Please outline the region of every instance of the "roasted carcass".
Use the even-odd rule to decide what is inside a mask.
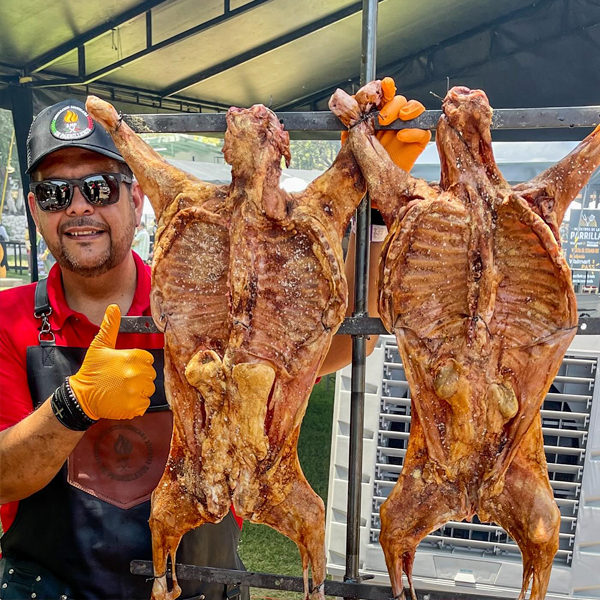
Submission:
[[[168,554],[173,562],[182,534],[207,522],[219,522],[233,505],[239,517],[269,525],[295,541],[301,553],[307,594],[309,562],[312,568],[315,595],[322,597],[325,571],[323,502],[308,484],[300,467],[296,449],[300,426],[316,375],[346,311],[347,293],[340,242],[351,215],[365,191],[365,183],[349,148],[343,149],[332,167],[300,194],[289,194],[279,188],[282,155],[289,162],[289,137],[273,113],[260,104],[248,110],[233,108],[228,111],[224,151],[226,161],[233,166],[231,186],[215,186],[199,181],[166,163],[122,121],[112,106],[92,96],[86,103],[91,116],[108,130],[152,203],[158,223],[153,263],[152,310],[154,321],[165,332],[165,387],[175,420],[170,454],[164,475],[153,495],[151,518],[155,575],[153,598],[175,598],[181,593],[174,576],[172,592],[168,590],[165,576]]]
[[[402,475],[381,509],[381,542],[396,597],[403,597],[403,572],[416,599],[411,573],[415,550],[421,539],[451,519],[469,519],[474,515],[502,526],[518,544],[523,558],[522,600],[532,579],[531,600],[544,599],[558,542],[560,515],[548,480],[539,409],[577,328],[576,302],[569,269],[562,254],[558,229],[567,207],[600,163],[600,127],[563,160],[528,183],[511,186],[504,179],[493,158],[490,130],[492,111],[484,92],[456,86],[447,93],[436,134],[442,172],[439,187],[411,177],[391,162],[373,134],[372,122],[358,120],[360,111],[354,99],[338,89],[329,106],[350,128],[349,143],[389,229],[380,264],[380,314],[387,328],[395,333],[412,395],[412,425]],[[379,82],[368,84],[373,104],[378,104]]]

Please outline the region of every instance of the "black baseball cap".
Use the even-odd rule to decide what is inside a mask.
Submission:
[[[44,109],[39,113],[32,123],[27,140],[27,174],[31,173],[45,157],[57,150],[67,147],[77,147],[90,150],[121,162],[125,162],[107,131],[100,125],[94,122],[87,112],[84,103],[79,100],[67,99]]]

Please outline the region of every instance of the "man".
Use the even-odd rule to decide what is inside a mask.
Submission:
[[[120,314],[149,315],[150,272],[131,248],[134,231],[141,218],[143,194],[106,132],[90,120],[81,102],[69,99],[45,110],[34,120],[28,142],[28,171],[33,179],[28,201],[38,227],[57,261],[44,285],[25,286],[0,294],[0,387],[0,463],[3,469],[0,490],[3,559],[0,564],[0,586],[3,600],[19,598],[149,598],[151,582],[129,574],[129,562],[134,559],[150,560],[149,497],[162,473],[169,449],[171,421],[162,386],[162,334],[118,334]],[[243,569],[236,552],[241,524],[231,512],[219,525],[206,525],[185,535],[178,551],[179,562]],[[321,374],[339,369],[350,361],[350,336],[337,336]],[[221,586],[182,582],[183,596],[219,600],[228,592]],[[380,246],[372,254],[371,279],[373,283]],[[375,307],[376,291],[371,293],[371,307]],[[347,272],[353,273],[353,261],[349,261]],[[413,141],[408,147],[416,155]]]
[[[82,103],[70,99],[42,111],[32,125],[28,142],[28,168],[32,181],[28,202],[37,226],[58,263],[52,268],[45,286],[25,286],[0,294],[0,417],[1,511],[3,531],[0,593],[3,599],[40,598],[149,599],[152,582],[128,572],[132,559],[151,559],[148,500],[164,469],[170,441],[171,416],[162,389],[162,334],[118,334],[120,314],[149,315],[150,272],[131,248],[134,231],[142,216],[143,194],[107,133],[89,119]],[[236,550],[241,526],[231,513],[220,524],[204,526],[184,537],[178,556],[183,562],[242,569]],[[221,600],[227,591],[224,586],[183,583],[185,597]],[[153,362],[159,374],[155,391]]]
[[[137,253],[141,258],[144,263],[148,262],[149,253],[150,249],[150,237],[144,222],[140,222],[140,223],[137,229],[137,232],[133,241],[132,247]]]

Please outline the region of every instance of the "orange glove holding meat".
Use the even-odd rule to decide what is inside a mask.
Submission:
[[[405,171],[410,172],[415,162],[431,139],[431,132],[427,130],[415,129],[404,129],[399,131],[379,131],[376,136],[396,164]],[[396,86],[393,78],[387,77],[382,80],[382,89],[384,96],[384,103],[380,111],[379,119],[380,125],[388,125],[398,118],[404,121],[416,118],[426,110],[423,104],[415,100],[408,101],[403,95],[396,95]]]
[[[156,374],[153,366],[153,356],[148,351],[137,349],[115,349],[121,318],[120,308],[116,305],[110,305],[106,310],[100,330],[90,345],[80,369],[77,373],[69,378],[69,384],[76,398],[86,415],[92,419],[130,419],[144,414],[150,403],[149,399],[155,391],[154,381]]]
[[[377,131],[376,137],[387,151],[394,163],[409,173],[417,159],[431,139],[431,132],[427,130],[413,129],[405,129],[398,131]],[[423,104],[415,100],[407,100],[403,95],[396,95],[396,86],[394,81],[391,77],[387,77],[382,80],[381,85],[383,93],[383,103],[380,109],[379,124],[387,125],[398,119],[406,121],[416,118],[426,110]],[[342,143],[347,139],[348,133],[342,132]]]

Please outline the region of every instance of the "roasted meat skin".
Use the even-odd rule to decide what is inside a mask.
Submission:
[[[523,558],[522,600],[532,580],[531,600],[544,599],[558,542],[560,515],[548,480],[539,409],[577,328],[577,309],[569,270],[561,250],[558,227],[569,204],[600,163],[600,128],[596,128],[569,156],[531,181],[512,187],[505,181],[493,158],[490,129],[492,111],[484,92],[456,86],[445,97],[436,137],[442,168],[440,185],[430,185],[397,168],[374,136],[372,122],[357,120],[352,99],[339,89],[329,102],[332,109],[350,128],[349,143],[389,229],[380,264],[380,314],[388,330],[395,332],[411,392],[411,431],[402,474],[381,510],[381,541],[395,596],[403,597],[403,573],[407,578],[412,598],[417,600],[411,572],[417,543],[450,519],[469,519],[476,514],[484,521],[493,521],[504,527],[518,544]]]
[[[288,194],[279,188],[281,157],[289,163],[289,137],[273,113],[260,104],[249,109],[229,109],[223,152],[232,169],[232,184],[218,187],[199,181],[168,164],[119,119],[112,105],[90,96],[86,105],[92,117],[107,129],[151,201],[158,220],[151,300],[154,321],[165,333],[165,389],[174,417],[171,449],[165,472],[153,495],[151,517],[155,577],[153,599],[174,599],[181,593],[175,577],[170,591],[165,574],[169,555],[173,563],[182,534],[207,522],[219,522],[234,505],[237,514],[245,519],[270,525],[296,542],[301,555],[308,596],[308,566],[312,567],[314,596],[324,598],[322,584],[325,578],[324,505],[303,476],[296,449],[301,423],[312,387],[333,336],[345,316],[347,292],[340,241],[351,215],[367,188],[350,148],[343,148],[332,167],[300,194]]]

